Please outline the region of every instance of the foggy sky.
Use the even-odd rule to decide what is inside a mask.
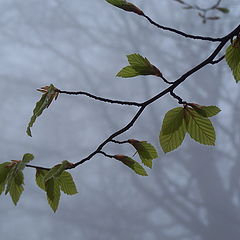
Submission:
[[[37,120],[32,129],[33,138],[28,137],[25,132],[35,104],[41,96],[35,89],[53,83],[60,90],[86,91],[99,96],[116,99],[141,102],[162,91],[167,86],[156,77],[139,77],[128,79],[115,78],[116,73],[127,64],[126,54],[138,53],[146,57],[163,72],[167,79],[173,81],[210,55],[216,44],[207,42],[190,40],[157,29],[139,16],[124,12],[109,5],[103,0],[79,1],[51,0],[47,1],[31,0],[19,1],[18,0],[0,1],[1,20],[0,37],[0,82],[1,162],[18,159],[26,152],[34,153],[35,157],[33,164],[50,167],[64,160],[76,162],[95,150],[97,146],[111,134],[126,125],[138,110],[134,107],[118,106],[95,101],[84,96],[72,96],[62,95]],[[203,146],[187,138],[178,150],[164,155],[157,141],[164,113],[171,108],[179,106],[177,101],[169,96],[160,99],[146,109],[141,117],[130,130],[116,139],[121,140],[132,138],[149,141],[158,148],[159,158],[154,161],[153,169],[148,169],[149,177],[137,176],[129,169],[117,162],[98,155],[86,163],[71,171],[80,193],[71,197],[62,195],[58,211],[54,214],[47,203],[45,193],[35,185],[35,169],[25,168],[25,190],[17,206],[13,205],[9,196],[1,196],[0,230],[2,239],[11,240],[19,239],[44,240],[56,239],[113,240],[124,239],[135,240],[238,240],[240,235],[240,198],[239,185],[240,157],[239,142],[240,123],[239,108],[240,92],[226,64],[222,62],[217,65],[208,66],[191,76],[176,91],[184,100],[205,105],[218,105],[222,110],[218,117],[212,118],[217,134],[217,142],[215,147]],[[145,1],[135,0],[145,13],[161,24],[176,28],[192,34],[217,37],[224,36],[238,25],[239,1],[223,1],[222,5],[230,7],[231,13],[221,19],[203,24],[196,12],[183,10],[177,2],[167,0],[161,1],[153,0]],[[130,147],[108,144],[103,150],[110,154],[135,154]]]

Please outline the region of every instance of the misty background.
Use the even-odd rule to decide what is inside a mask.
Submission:
[[[137,111],[136,107],[119,106],[99,102],[84,96],[76,96],[60,95],[58,100],[38,118],[32,130],[32,138],[28,137],[25,132],[34,107],[41,95],[35,89],[52,83],[61,90],[78,91],[86,91],[99,96],[116,99],[141,102],[162,91],[167,86],[157,77],[140,77],[125,79],[115,77],[116,73],[127,64],[126,54],[138,53],[146,57],[161,70],[166,78],[173,81],[210,55],[217,44],[203,41],[189,40],[171,33],[162,31],[149,24],[145,19],[110,6],[104,0],[76,1],[50,0],[46,1],[32,0],[8,0],[0,2],[0,102],[0,141],[1,162],[22,158],[23,153],[30,152],[36,156],[32,164],[46,167],[50,167],[64,160],[75,162],[85,157],[112,133],[126,125]],[[149,177],[140,177],[119,162],[97,155],[90,161],[72,170],[79,194],[72,196],[62,195],[58,211],[54,214],[48,205],[45,194],[35,183],[35,169],[25,168],[25,190],[17,206],[14,206],[9,196],[1,195],[0,206],[0,231],[2,239],[11,240],[19,239],[44,240],[56,239],[113,240],[127,239],[132,240],[238,240],[240,236],[240,147],[240,118],[239,111],[240,91],[224,61],[216,65],[210,65],[199,71],[184,82],[176,91],[184,100],[204,105],[216,105],[223,110],[217,117],[212,118],[217,134],[216,146],[212,147],[200,145],[187,137],[180,148],[168,154],[163,154],[158,141],[158,136],[165,111],[178,106],[177,100],[167,95],[148,107],[133,128],[116,139],[123,140],[131,138],[149,141],[158,148],[159,158],[154,161],[153,169],[148,171]],[[184,31],[191,34],[216,37],[224,36],[239,24],[239,0],[222,0],[222,6],[231,9],[230,14],[212,13],[223,17],[217,21],[210,21],[203,25],[196,11],[183,10],[177,2],[168,0],[131,1],[158,23]],[[103,150],[110,154],[123,154],[130,155],[134,153],[131,147],[113,144],[108,144]],[[200,1],[193,1],[204,7],[211,5],[216,1]]]

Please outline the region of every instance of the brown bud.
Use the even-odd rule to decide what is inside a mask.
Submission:
[[[114,155],[114,158],[121,161],[122,160],[126,158],[126,156],[124,155]]]
[[[135,4],[129,3],[127,1],[126,5],[121,6],[120,8],[121,8],[126,11],[133,12],[139,15],[143,15],[142,16],[144,15],[143,11],[134,5]]]
[[[155,66],[151,64],[152,70],[153,68],[154,74],[155,76],[162,77],[162,74],[159,69]]]
[[[139,143],[139,141],[134,139],[129,139],[128,141],[130,144]]]

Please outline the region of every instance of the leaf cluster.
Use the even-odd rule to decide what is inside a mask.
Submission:
[[[71,164],[67,161],[63,161],[62,164],[58,164],[49,170],[36,169],[36,183],[41,189],[45,191],[47,196],[48,202],[50,206],[55,213],[58,208],[61,194],[61,192],[62,192],[68,195],[73,195],[77,193],[77,189],[73,179],[70,173],[64,170]]]
[[[139,54],[136,53],[134,54],[127,55],[128,61],[130,65],[125,67],[119,72],[118,72],[116,76],[120,77],[127,78],[133,77],[141,75],[154,75],[159,77],[162,76],[162,75],[159,69],[150,63],[148,59],[147,58],[142,56]]]
[[[154,146],[149,143],[145,141],[140,141],[133,139],[129,139],[127,142],[132,145],[137,152],[140,158],[142,163],[146,166],[150,168],[152,168],[152,161],[157,158],[158,158],[158,155],[156,150]],[[147,176],[148,175],[144,168],[136,161],[130,157],[123,155],[115,155],[114,158],[120,161],[127,166],[132,169],[135,173],[143,176]]]
[[[25,153],[27,154],[24,154],[22,160],[13,160],[10,162],[5,162],[1,164],[0,165],[0,194],[2,194],[5,190],[5,196],[9,193],[11,197],[14,204],[16,205],[19,200],[21,195],[24,190],[24,179],[23,170],[28,163],[35,158],[34,157],[33,155],[29,153]]]
[[[179,107],[172,109],[166,113],[164,117],[162,126],[159,137],[160,144],[162,148],[165,153],[169,152],[179,147],[182,143],[185,137],[186,133],[188,133],[192,139],[202,144],[209,145],[215,145],[215,141],[216,137],[214,128],[209,118],[219,113],[220,109],[215,106],[202,106],[195,104],[188,104],[192,106],[189,106]]]

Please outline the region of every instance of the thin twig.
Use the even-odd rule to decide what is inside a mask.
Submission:
[[[197,36],[185,33],[181,31],[174,29],[175,28],[166,27],[155,22],[148,16],[144,14],[145,15],[141,15],[144,17],[153,25],[163,30],[164,30],[168,31],[173,32],[184,37],[197,40],[201,40],[215,42],[221,42],[223,38],[216,38],[200,36]]]
[[[39,166],[31,165],[27,164],[26,167],[38,169],[43,170],[50,170],[50,168],[41,167]]]
[[[71,95],[84,95],[94,99],[100,101],[113,104],[118,104],[123,105],[134,106],[141,107],[141,103],[135,102],[124,101],[118,100],[109,99],[96,96],[92,94],[82,91],[67,91],[57,90],[59,93]]]
[[[161,76],[161,77],[165,83],[169,84],[173,84],[175,82],[169,81],[162,75]]]
[[[112,138],[111,142],[119,144],[121,144],[130,143],[127,141],[121,141],[113,140]]]
[[[109,158],[114,158],[114,156],[112,155],[110,155],[102,151],[99,151],[99,153]]]
[[[173,90],[172,90],[169,92],[172,97],[176,99],[177,99],[179,104],[187,104],[187,102],[186,101],[182,101],[184,100],[179,96],[175,94]]]
[[[225,57],[225,55],[221,56],[219,59],[215,60],[214,60],[211,62],[209,63],[213,65],[218,63],[222,61]]]

